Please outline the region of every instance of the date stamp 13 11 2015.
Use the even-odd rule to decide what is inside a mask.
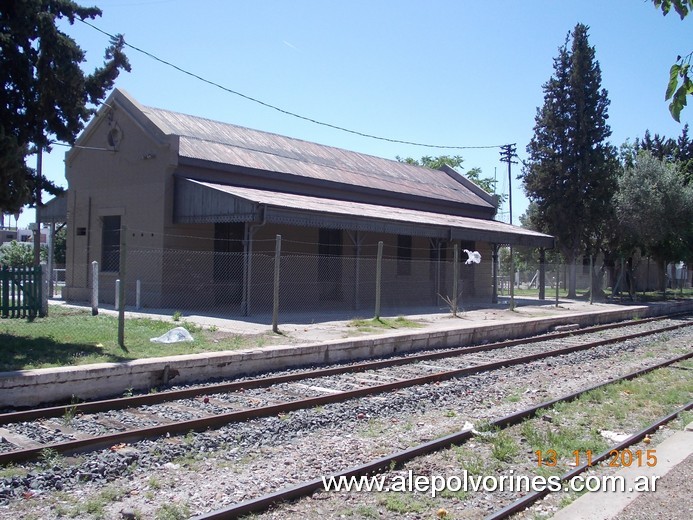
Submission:
[[[656,449],[640,450],[632,450],[628,449],[618,450],[613,449],[609,452],[606,464],[610,467],[653,467],[657,465]],[[557,451],[552,449],[534,451],[537,458],[537,465],[542,466],[555,467],[558,463],[559,457]],[[585,463],[590,467],[592,464],[593,453],[590,449],[583,452],[578,449],[572,452],[575,467]]]

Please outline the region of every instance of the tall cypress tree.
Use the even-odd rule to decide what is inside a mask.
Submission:
[[[588,41],[588,26],[577,24],[554,60],[554,75],[543,85],[544,105],[537,110],[533,137],[527,147],[528,159],[521,174],[526,194],[535,208],[531,218],[533,227],[556,236],[559,251],[570,267],[569,297],[575,297],[575,261],[584,251],[596,252],[604,224],[611,210],[611,201],[616,185],[616,171],[615,150],[607,141],[611,133],[607,123],[609,102],[606,90],[601,87],[601,71],[593,50]]]

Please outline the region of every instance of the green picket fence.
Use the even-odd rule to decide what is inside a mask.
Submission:
[[[41,307],[41,266],[23,267],[11,267],[3,266],[0,270],[0,318],[34,318],[39,314]]]

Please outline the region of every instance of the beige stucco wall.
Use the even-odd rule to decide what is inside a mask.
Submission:
[[[121,215],[121,224],[127,226],[126,246],[131,255],[126,266],[127,271],[138,274],[145,284],[157,285],[161,279],[161,251],[164,241],[165,207],[172,191],[171,174],[178,158],[173,148],[164,138],[160,143],[149,137],[116,104],[111,116],[105,113],[96,116],[79,142],[80,148],[74,149],[66,155],[66,175],[68,182],[68,228],[71,235],[67,252],[67,263],[66,298],[73,300],[88,300],[91,292],[91,262],[102,260],[102,216]],[[113,302],[116,273],[104,272],[100,269],[99,285],[101,302]],[[118,133],[118,146],[112,147],[107,135],[113,131]],[[134,284],[134,278],[127,276],[128,284]],[[135,253],[149,250],[149,254]]]

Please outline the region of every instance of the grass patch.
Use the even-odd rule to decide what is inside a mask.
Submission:
[[[693,289],[686,288],[682,290],[680,289],[667,289],[665,297],[661,291],[639,292],[634,293],[634,296],[637,301],[648,302],[655,302],[659,301],[689,299],[693,298]],[[514,297],[538,298],[539,292],[537,288],[524,289],[516,286],[514,289]],[[611,297],[611,288],[608,287],[603,291],[607,301],[613,301],[628,300],[629,296],[626,291],[620,296]],[[548,301],[555,298],[556,292],[554,287],[546,286],[545,295]],[[559,299],[567,297],[567,290],[562,287],[559,290]],[[578,290],[578,298],[585,298],[588,291],[582,290]],[[507,291],[500,296],[507,297]]]
[[[599,434],[596,428],[584,428],[580,426],[556,428],[536,420],[522,422],[521,431],[523,436],[532,447],[533,451],[540,450],[545,453],[549,450],[555,450],[559,458],[569,458],[573,456],[573,452],[586,453],[588,450],[596,454],[606,449],[609,445]]]
[[[387,432],[388,428],[388,424],[384,421],[379,419],[369,419],[367,423],[359,429],[359,434],[366,438],[378,438],[382,435]]]
[[[196,325],[185,321],[178,324],[166,321],[143,318],[127,319],[125,325],[125,350],[117,343],[118,317],[102,314],[93,317],[89,311],[61,306],[49,306],[49,316],[32,320],[6,319],[0,321],[0,371],[79,365],[106,362],[120,362],[152,357],[239,349],[262,345],[272,340],[261,335],[244,336],[203,329]],[[164,344],[150,343],[150,338],[160,336],[177,325],[185,326],[193,335],[195,342]]]
[[[342,510],[338,512],[339,514],[339,518],[348,518],[355,517],[361,519],[373,520],[380,519],[380,514],[376,507],[370,506],[361,505],[356,507]]]
[[[693,289],[689,288],[682,289],[684,290],[678,289],[675,290],[671,289],[667,289],[665,295],[663,294],[661,290],[657,291],[652,291],[643,293],[641,292],[636,293],[638,300],[648,302],[683,299],[689,299],[693,298]]]
[[[417,328],[422,326],[422,323],[400,316],[396,318],[387,318],[355,319],[349,322],[348,326],[356,329],[360,332],[364,333],[381,332],[387,330],[405,328]]]
[[[191,516],[190,507],[186,504],[164,504],[157,512],[155,518],[157,520],[186,520]]]
[[[505,431],[501,431],[496,434],[488,438],[488,440],[491,444],[491,452],[494,458],[501,462],[511,462],[520,451],[520,447],[511,435]],[[482,439],[487,440],[487,437]]]
[[[16,476],[21,477],[25,477],[29,472],[29,470],[25,468],[16,466],[11,463],[10,464],[0,467],[0,479],[11,478]]]
[[[394,513],[403,514],[413,513],[420,514],[432,509],[431,500],[426,498],[420,498],[413,494],[405,493],[388,493],[379,499],[379,503],[387,510]]]
[[[576,454],[583,462],[588,451],[595,455],[608,449],[612,443],[600,435],[601,430],[632,432],[640,429],[693,399],[693,389],[688,372],[669,368],[662,368],[633,380],[610,385],[590,392],[570,403],[560,403],[550,409],[542,411],[538,416],[551,419],[546,421],[539,418],[528,420],[521,424],[520,431],[523,440],[533,453],[540,450],[545,458],[550,449],[556,453],[557,466],[537,468],[538,474],[567,469],[567,463],[576,460]],[[693,418],[693,413],[684,413],[680,421],[671,424],[673,428],[682,427]]]
[[[106,508],[112,503],[121,501],[127,494],[126,489],[113,485],[105,487],[97,494],[85,500],[75,501],[66,494],[59,495],[66,498],[59,504],[55,504],[54,510],[58,517],[64,517],[71,518],[80,517],[84,515],[90,515],[90,518],[101,519],[106,519]]]
[[[452,449],[456,457],[457,461],[461,466],[461,469],[466,470],[468,474],[473,476],[478,475],[488,475],[492,468],[492,465],[488,464],[484,457],[480,455],[477,451],[461,446],[453,446]]]

